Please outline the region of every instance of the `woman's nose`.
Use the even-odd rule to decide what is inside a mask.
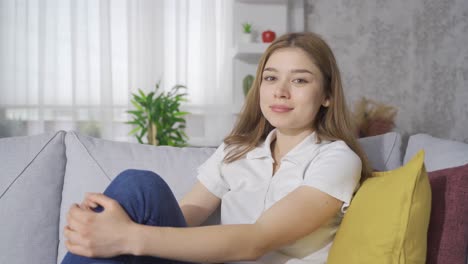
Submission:
[[[274,97],[277,98],[289,98],[289,90],[288,83],[284,82],[278,82],[275,88],[274,93]]]

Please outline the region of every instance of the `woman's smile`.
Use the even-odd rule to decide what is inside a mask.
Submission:
[[[270,108],[273,112],[278,113],[286,113],[292,111],[294,108],[286,106],[287,105],[281,105],[277,104],[279,105],[271,105]]]

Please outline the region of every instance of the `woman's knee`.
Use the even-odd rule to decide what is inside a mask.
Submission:
[[[112,182],[122,184],[128,187],[136,185],[140,185],[144,186],[158,184],[165,184],[164,180],[157,174],[151,171],[145,170],[130,169],[126,169],[117,175]]]
[[[162,178],[157,174],[153,172],[145,170],[140,170],[130,169],[122,172],[114,179],[105,191],[104,194],[118,201],[134,221],[142,224],[157,225],[166,225],[169,223],[173,223],[174,219],[179,219],[177,223],[183,226],[184,222],[183,217],[178,208],[178,203],[170,188]],[[165,218],[169,219],[168,223],[165,222]]]
[[[130,192],[145,193],[153,193],[153,195],[157,193],[163,194],[164,193],[171,192],[170,188],[164,180],[157,173],[146,170],[128,169],[123,171],[115,177],[105,192],[119,193],[121,192],[126,193]]]

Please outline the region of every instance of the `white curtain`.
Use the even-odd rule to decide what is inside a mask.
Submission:
[[[227,47],[231,35],[229,22],[231,1],[203,0],[0,0],[0,136],[35,134],[47,131],[75,129],[90,135],[119,140],[129,140],[126,110],[130,109],[129,98],[138,88],[149,91],[159,80],[166,91],[176,84],[187,84],[190,102],[184,107],[188,109],[202,109],[201,113],[207,113],[203,109],[210,105],[228,105],[231,100],[230,81],[230,72]]]

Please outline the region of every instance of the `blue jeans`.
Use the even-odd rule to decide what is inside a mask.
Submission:
[[[150,171],[136,170],[125,170],[116,177],[107,188],[103,194],[118,201],[133,221],[141,224],[155,226],[187,227],[187,225],[178,203],[169,187],[163,179],[158,175]],[[76,255],[68,252],[62,261],[62,264],[90,264],[94,263],[105,264],[153,264],[186,263],[183,262],[153,257],[140,257],[129,255],[124,255],[111,258],[89,258]],[[103,210],[102,206],[94,211],[99,212]]]

